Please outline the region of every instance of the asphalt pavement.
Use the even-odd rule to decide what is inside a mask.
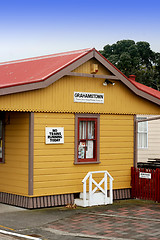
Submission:
[[[75,209],[63,207],[32,210],[27,210],[11,206],[0,204],[0,240],[30,239],[40,240],[77,240],[96,239],[105,240],[103,239],[114,240],[131,239],[160,240],[160,204],[152,202],[139,200],[123,200],[114,202],[114,204],[110,205],[86,208],[77,208]],[[11,233],[19,234],[19,236],[11,236],[7,234],[2,234],[1,230]]]

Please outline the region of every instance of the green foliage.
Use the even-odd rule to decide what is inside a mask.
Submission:
[[[111,45],[107,45],[99,52],[126,75],[127,77],[132,74],[136,75],[136,81],[137,81],[155,89],[160,90],[160,53],[156,53],[151,50],[150,45],[148,42],[141,41],[136,43],[132,40],[121,40]]]

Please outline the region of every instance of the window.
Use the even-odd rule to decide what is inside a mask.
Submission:
[[[0,115],[0,163],[3,163],[4,161],[4,123],[3,125],[4,120],[3,122],[4,117],[1,113]]]
[[[138,148],[148,148],[148,122],[146,121],[144,122],[139,122],[138,125]],[[148,119],[144,117],[140,118],[142,117],[138,118],[138,120],[143,120]]]
[[[76,114],[75,139],[75,163],[98,163],[99,161],[99,115],[95,114],[96,115],[90,114],[86,115],[80,114]]]

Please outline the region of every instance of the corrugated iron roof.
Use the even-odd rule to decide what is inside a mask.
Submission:
[[[142,91],[148,94],[152,95],[152,96],[157,98],[160,99],[160,91],[159,91],[147,86],[133,80],[132,80],[126,76],[118,69],[110,62],[102,55],[98,52],[108,63],[111,63],[109,64],[113,66],[111,67],[113,67],[122,75],[138,89],[141,91]]]
[[[134,86],[140,90],[149,94],[159,99],[160,99],[160,91],[154,89],[150,87],[144,85],[140,83],[130,79],[128,79]]]
[[[0,88],[10,87],[18,85],[26,84],[31,83],[43,81],[50,76],[61,70],[67,66],[80,58],[91,51],[93,49],[82,49],[84,50],[73,51],[65,53],[54,54],[46,56],[37,57],[20,60],[7,62],[3,63],[0,64]]]
[[[151,88],[132,80],[128,78],[106,59],[99,52],[93,48],[89,48],[87,49],[79,50],[56,54],[19,60],[2,63],[0,65],[0,89],[9,89],[13,87],[30,84],[33,83],[43,82],[49,78],[49,77],[54,75],[85,56],[93,51],[93,56],[95,51],[101,59],[103,58],[107,64],[113,68],[125,79],[124,84],[128,85],[128,81],[135,87],[142,92],[146,93],[155,98],[160,99],[160,92],[157,90]],[[19,91],[23,91],[22,89]],[[121,76],[120,79],[121,81]],[[2,94],[3,96],[3,91]]]

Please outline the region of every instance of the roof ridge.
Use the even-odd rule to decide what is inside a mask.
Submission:
[[[16,63],[20,63],[24,62],[33,61],[44,59],[51,58],[55,57],[68,55],[80,53],[83,53],[91,51],[91,50],[95,48],[87,48],[85,49],[77,50],[73,51],[58,53],[52,54],[41,56],[34,57],[21,59],[17,60],[9,61],[0,63],[0,66],[12,64]]]

